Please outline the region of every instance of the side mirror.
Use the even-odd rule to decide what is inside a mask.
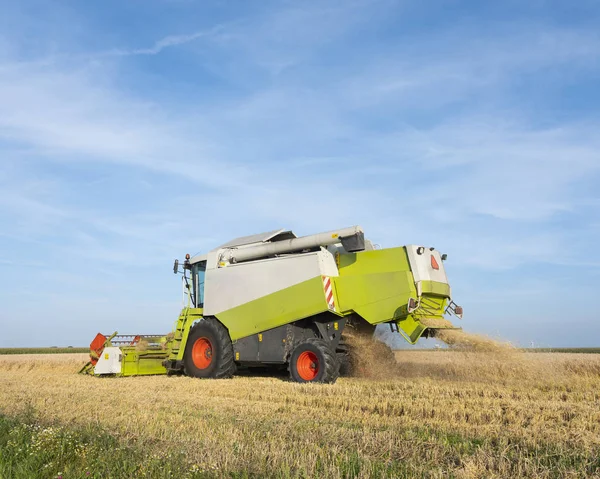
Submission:
[[[179,263],[178,259],[175,259],[173,269],[174,274],[177,274],[178,272]]]

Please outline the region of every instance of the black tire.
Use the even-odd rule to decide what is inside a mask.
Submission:
[[[340,364],[340,377],[351,377],[354,373],[354,354],[352,347],[344,341],[343,335],[340,340],[336,349],[336,353],[338,360]]]
[[[192,326],[187,341],[184,354],[184,372],[188,376],[199,378],[207,378],[218,379],[231,377],[235,371],[234,355],[232,343],[226,328],[214,318],[206,318]]]
[[[335,353],[326,341],[314,338],[305,340],[294,348],[289,360],[288,367],[291,379],[296,382],[305,383],[311,382],[320,383],[335,383],[339,376],[340,363]],[[307,370],[306,364],[310,361],[311,365]]]

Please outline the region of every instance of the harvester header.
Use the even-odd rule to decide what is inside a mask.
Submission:
[[[345,337],[352,334],[372,334],[377,324],[386,324],[413,345],[421,337],[435,335],[436,328],[430,326],[446,315],[462,316],[462,308],[453,303],[444,265],[446,257],[433,248],[417,245],[376,249],[358,225],[308,236],[297,237],[292,231],[283,229],[235,239],[204,254],[186,258],[184,262],[175,261],[174,272],[183,274],[185,305],[171,333],[163,336],[133,336],[128,344],[116,343],[117,336],[97,336],[91,347],[91,361],[84,370],[89,373],[123,375],[184,373],[190,376],[204,378],[229,378],[239,368],[258,366],[287,366],[292,380],[303,382],[334,382],[351,357]]]

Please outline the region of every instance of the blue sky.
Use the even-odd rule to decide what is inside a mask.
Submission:
[[[356,224],[362,225],[371,239],[385,247],[413,243],[432,245],[449,255],[446,265],[456,300],[465,306],[464,328],[526,344],[550,346],[600,346],[600,320],[596,300],[600,286],[600,28],[600,6],[597,1],[561,2],[536,0],[492,2],[360,0],[356,1],[152,1],[92,2],[2,1],[0,21],[0,346],[86,345],[97,332],[162,333],[169,330],[180,309],[180,281],[171,272],[173,258],[204,251],[237,236],[288,226],[301,235]]]

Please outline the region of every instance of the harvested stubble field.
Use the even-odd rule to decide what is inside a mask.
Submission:
[[[231,380],[203,381],[182,377],[95,378],[76,375],[86,355],[52,355],[0,356],[0,477],[74,477],[501,477],[600,477],[600,355],[502,352],[407,351],[395,353],[399,364],[372,362],[361,374],[366,377],[340,379],[335,385],[302,385],[288,382],[282,377],[237,377]]]

